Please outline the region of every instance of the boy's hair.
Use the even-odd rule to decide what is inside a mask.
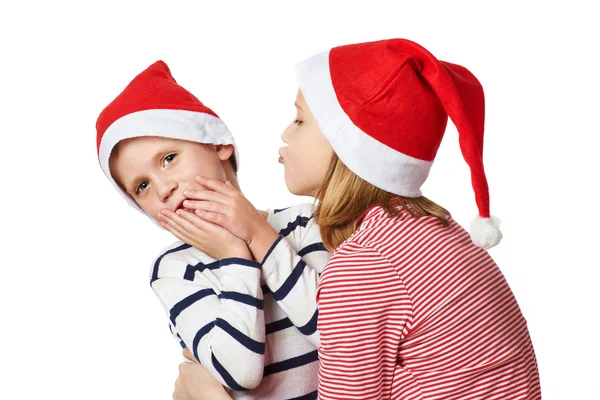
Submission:
[[[446,227],[450,225],[450,213],[442,207],[422,196],[417,198],[408,198],[387,192],[367,182],[351,171],[334,153],[317,197],[319,201],[314,214],[315,220],[319,227],[324,245],[331,252],[356,231],[359,219],[372,205],[378,204],[384,208],[392,218],[400,214],[400,209],[394,205],[399,205],[410,213],[412,217],[432,216],[436,218]]]
[[[123,142],[130,139],[125,139],[120,141],[112,148],[111,153],[109,157],[109,165],[112,165],[114,161],[118,156]],[[237,163],[235,155],[235,152],[232,152],[231,156],[229,159],[230,164],[232,167],[235,176],[237,177]],[[118,179],[114,178],[115,181],[120,189],[125,193],[127,193],[127,191],[122,184]],[[206,146],[206,143],[199,143],[202,145]],[[177,139],[180,140],[182,139]]]

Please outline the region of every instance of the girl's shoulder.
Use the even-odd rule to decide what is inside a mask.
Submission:
[[[459,245],[471,244],[470,236],[466,230],[449,216],[445,225],[439,218],[431,216],[413,216],[405,209],[400,209],[398,215],[392,216],[381,206],[374,206],[367,214],[355,232],[343,243],[352,242],[377,249],[382,248],[389,249],[389,243],[393,242],[396,246],[428,246],[441,240],[449,241]]]

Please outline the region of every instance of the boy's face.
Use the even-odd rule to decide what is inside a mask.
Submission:
[[[305,195],[316,197],[326,175],[332,157],[334,153],[332,148],[321,132],[316,121],[310,111],[302,93],[298,91],[295,104],[297,111],[296,118],[282,134],[281,140],[288,145],[280,148],[280,154],[283,159],[284,171],[286,186],[291,193],[298,195]]]
[[[222,181],[226,180],[226,167],[233,152],[233,145],[222,145],[218,146],[168,138],[156,137],[139,137],[125,140],[119,143],[119,150],[114,159],[110,159],[110,169],[113,177],[127,192],[147,214],[157,221],[161,209],[167,208],[173,211],[181,207],[184,199],[183,191],[187,189],[205,189],[196,182],[195,177],[199,175]]]

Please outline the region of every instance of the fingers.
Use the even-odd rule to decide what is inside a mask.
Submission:
[[[188,360],[195,363],[199,363],[198,362],[195,358],[190,350],[186,347],[183,351],[183,356]]]
[[[192,362],[187,362],[187,361],[179,364],[179,377],[181,378],[186,375],[186,374],[189,369],[193,364]]]
[[[228,181],[224,182],[202,176],[196,176],[196,182],[205,187],[209,189],[229,196],[234,196],[237,190],[231,183],[227,184]]]
[[[192,246],[194,246],[194,244],[188,237],[183,235],[166,223],[161,221],[160,224],[167,230],[171,233],[178,239],[181,241],[186,243]]]
[[[177,217],[181,218],[184,221],[178,223],[182,225],[186,230],[191,231],[195,228],[197,229],[191,233],[193,234],[197,231],[205,235],[214,233],[217,227],[213,221],[220,220],[219,218],[211,218],[211,220],[206,219],[203,215],[191,213],[180,209],[177,213]],[[219,216],[223,216],[220,214],[213,214]],[[196,210],[197,212],[200,210]]]
[[[185,386],[181,372],[182,371],[181,364],[180,366],[180,374],[175,383],[175,386],[173,394],[173,400],[190,400],[190,398]]]
[[[196,237],[205,233],[208,226],[206,222],[196,216],[192,213],[185,210],[178,210],[174,212],[164,208],[161,212],[168,224],[180,233],[191,238]]]
[[[201,210],[196,210],[195,215],[202,220],[206,222],[211,223],[214,225],[217,225],[226,229],[227,221],[227,215]]]
[[[195,210],[199,209],[201,210],[219,213],[227,215],[231,215],[230,214],[231,207],[222,203],[210,201],[185,200],[183,203],[184,207]]]
[[[188,189],[184,191],[184,195],[187,199],[196,200],[210,201],[225,204],[232,204],[233,200],[232,196],[214,191],[208,190],[200,190]]]
[[[185,219],[179,214],[166,209],[162,209],[161,212],[161,217],[160,224],[172,233],[179,239],[187,242],[194,239],[194,237],[202,235],[201,229],[197,228]],[[182,237],[186,239],[187,240],[183,240]]]

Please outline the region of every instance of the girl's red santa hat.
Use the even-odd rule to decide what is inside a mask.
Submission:
[[[479,214],[471,225],[471,238],[476,245],[488,249],[498,244],[502,237],[496,218],[490,216],[488,186],[483,166],[484,96],[482,86],[472,73],[462,66],[438,60],[422,46],[404,39],[391,39],[336,47],[297,64],[296,73],[300,89],[322,132],[338,156],[349,169],[366,181],[383,190],[405,197],[419,197],[444,134],[449,115],[459,132],[459,141],[463,156],[471,171],[471,178]]]
[[[128,194],[122,191],[115,181],[110,171],[109,160],[112,150],[119,141],[130,138],[145,136],[151,136],[185,140],[201,143],[223,145],[233,144],[236,164],[236,169],[239,169],[239,154],[233,136],[223,121],[191,93],[179,85],[172,76],[169,68],[165,62],[157,61],[135,77],[121,93],[102,111],[96,122],[97,138],[97,151],[100,164],[105,174],[114,186],[125,198],[130,205],[142,212],[143,211]]]

